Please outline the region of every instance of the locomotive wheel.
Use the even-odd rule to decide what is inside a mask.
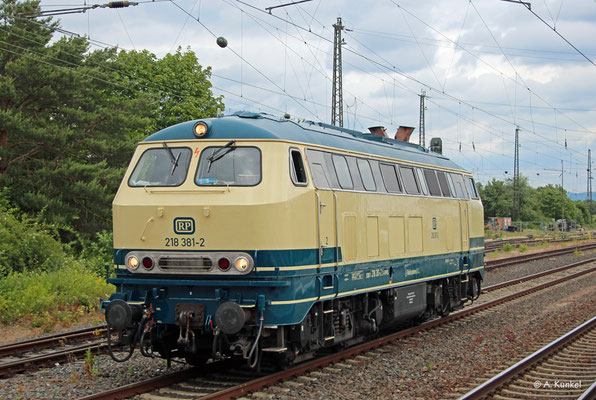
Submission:
[[[442,305],[439,314],[442,317],[448,316],[450,314],[451,308],[451,303],[448,289],[447,285],[449,284],[446,282],[444,282],[442,288]]]
[[[472,278],[471,279],[471,284],[468,291],[468,295],[471,299],[472,301],[476,300],[479,296],[480,292],[480,282],[481,281],[474,277]]]
[[[482,287],[482,280],[478,278],[475,278],[476,288],[476,295],[474,299],[475,301],[480,295],[482,290],[481,285]]]

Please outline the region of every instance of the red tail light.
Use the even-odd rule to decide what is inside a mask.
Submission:
[[[149,270],[153,268],[154,264],[154,262],[152,258],[150,257],[144,257],[142,260],[142,264],[145,269]]]
[[[229,258],[223,257],[218,260],[218,266],[221,270],[225,271],[229,269],[231,265]]]

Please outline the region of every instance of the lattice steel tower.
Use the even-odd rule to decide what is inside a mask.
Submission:
[[[513,199],[514,220],[519,220],[520,216],[520,195],[519,158],[519,128],[516,128],[515,135],[514,165]]]
[[[420,96],[419,94],[420,100],[420,111],[419,132],[419,145],[423,147],[425,147],[425,104],[426,91],[422,90]]]
[[[344,27],[339,16],[336,24],[333,24],[334,30],[334,49],[333,72],[332,97],[332,109],[331,124],[334,125],[338,124],[340,128],[343,127],[343,104],[342,81],[342,72],[341,49],[342,42],[341,33]]]

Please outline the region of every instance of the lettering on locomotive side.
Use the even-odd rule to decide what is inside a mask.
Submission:
[[[433,232],[431,232],[431,239],[438,239],[439,237],[439,233],[437,230],[437,219],[438,218],[434,217],[432,219],[432,226]]]
[[[369,271],[364,271],[360,270],[345,274],[343,280],[346,281],[355,281],[365,279],[387,276],[389,276],[389,269],[378,268],[377,269],[373,269]]]
[[[360,280],[364,278],[364,271],[355,271],[351,273],[351,280]]]
[[[386,276],[390,275],[388,269],[384,269],[378,268],[380,269],[373,269],[367,272],[366,274],[366,278],[372,278]]]
[[[187,217],[179,217],[174,219],[173,223],[174,229],[175,234],[188,235],[194,234],[195,230],[195,222],[193,218]]]
[[[362,280],[364,277],[364,272],[362,271],[352,271],[354,272],[344,274],[344,276],[343,280],[346,281]]]
[[[406,298],[408,302],[408,304],[414,304],[414,300],[416,297],[416,293],[414,292],[408,292],[406,296]]]
[[[420,273],[420,270],[416,268],[417,269],[406,269],[405,272],[405,276],[408,276],[415,275]]]

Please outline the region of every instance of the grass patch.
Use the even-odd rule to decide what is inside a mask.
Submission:
[[[520,244],[519,249],[520,253],[522,253],[528,250],[528,245],[524,244]]]
[[[74,322],[98,307],[100,297],[107,298],[115,290],[114,286],[106,283],[105,278],[101,278],[70,258],[56,270],[48,271],[35,271],[13,272],[0,279],[0,324],[10,324],[20,322],[28,323],[31,327],[40,327],[46,331],[51,329],[54,324]]]
[[[509,243],[505,243],[502,248],[503,252],[510,252],[515,248]]]

